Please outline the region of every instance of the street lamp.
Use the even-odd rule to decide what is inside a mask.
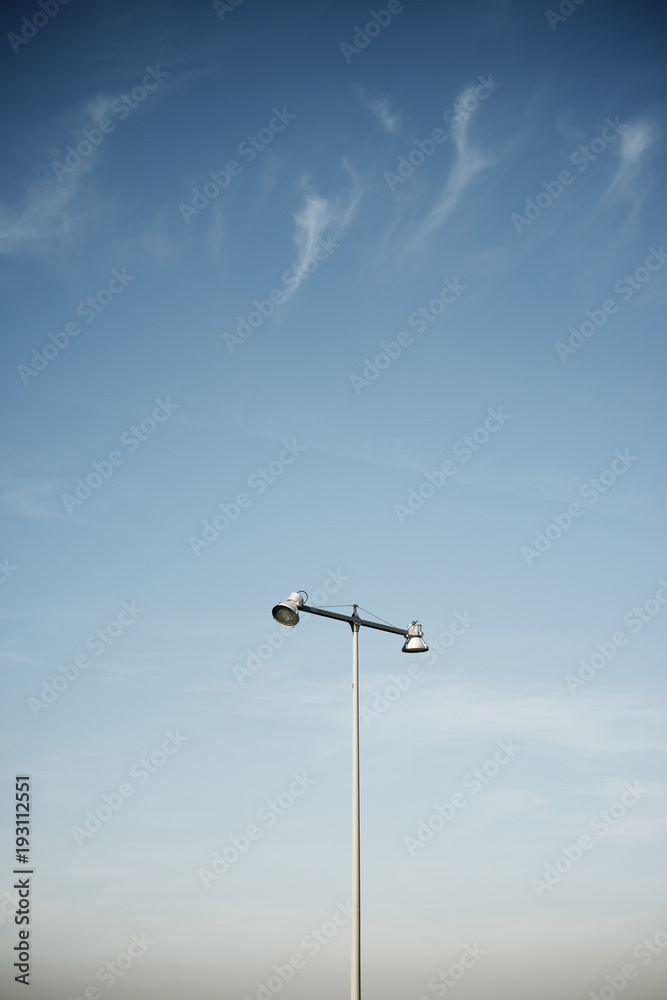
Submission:
[[[360,871],[360,820],[359,797],[359,704],[358,681],[358,634],[360,625],[405,636],[402,651],[408,653],[427,652],[428,647],[423,637],[421,625],[415,621],[405,629],[362,619],[357,614],[358,605],[353,605],[353,614],[349,616],[322,609],[307,606],[304,601],[309,596],[304,592],[292,592],[286,600],[275,605],[272,611],[273,618],[280,624],[287,627],[295,627],[299,621],[299,612],[306,612],[350,623],[353,635],[353,788],[352,811],[353,842],[352,861],[351,952],[351,1000],[360,1000],[361,994]]]

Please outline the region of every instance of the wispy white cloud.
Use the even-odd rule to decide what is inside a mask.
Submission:
[[[435,204],[421,225],[416,238],[421,240],[446,220],[459,205],[465,192],[478,174],[494,162],[491,155],[482,151],[471,139],[469,134],[474,116],[470,116],[450,133],[456,152],[455,160],[445,184],[438,196]],[[468,87],[458,97],[455,105],[465,106],[467,101],[475,98],[474,87]]]
[[[315,192],[306,181],[303,206],[293,215],[294,225],[293,238],[298,250],[297,260],[293,266],[294,277],[300,281],[308,274],[307,265],[317,249],[319,241],[326,236],[337,242],[351,221],[362,193],[359,179],[345,158],[342,165],[350,177],[350,188],[346,195],[327,198]],[[299,286],[295,281],[285,293],[287,298],[296,291]]]
[[[364,106],[375,115],[385,129],[392,134],[397,133],[400,123],[400,117],[391,109],[388,97],[369,99],[366,95],[363,87],[357,87],[357,92]]]
[[[606,193],[608,195],[619,195],[634,194],[633,183],[642,167],[646,150],[653,144],[657,137],[657,129],[650,121],[641,120],[628,126],[622,134],[619,150],[620,156],[620,162],[615,175]]]
[[[31,255],[54,258],[54,246],[65,247],[90,234],[102,216],[111,214],[114,206],[96,188],[90,176],[99,160],[99,150],[93,155],[80,157],[75,167],[67,163],[66,151],[68,142],[74,146],[83,138],[82,127],[94,127],[103,117],[111,118],[117,124],[123,119],[114,119],[111,107],[121,95],[100,93],[60,113],[51,127],[58,125],[61,131],[57,144],[50,147],[49,159],[44,162],[40,159],[39,173],[26,183],[25,195],[14,203],[0,203],[0,253],[18,256]],[[183,72],[177,77],[170,76],[143,105],[132,111],[133,115],[141,115],[151,111],[167,94],[183,88],[203,74]],[[128,87],[131,82],[139,84],[144,75],[143,70],[138,76],[134,65],[127,73]],[[38,133],[39,147],[49,146]],[[165,241],[160,239],[156,256],[160,254]],[[101,146],[102,155],[109,146]],[[60,168],[54,168],[54,162],[60,164]]]
[[[334,216],[330,202],[325,198],[315,193],[308,192],[305,196],[305,202],[302,208],[294,214],[295,232],[293,237],[298,249],[298,258],[295,271],[300,277],[304,272],[304,261],[314,253],[320,239],[324,234]]]
[[[100,93],[83,104],[81,108],[81,112],[90,118],[93,124],[97,124],[103,117],[111,117],[111,106],[115,99],[117,99],[118,95],[109,95]]]
[[[21,668],[36,665],[38,662],[35,658],[20,651],[18,640],[7,639],[0,646],[0,667],[9,668]]]
[[[80,231],[86,229],[98,214],[99,207],[89,195],[86,185],[86,176],[92,165],[92,159],[83,161],[77,168],[58,181],[54,175],[36,182],[28,188],[22,206],[14,209],[4,204],[0,205],[0,253],[11,255],[35,254],[40,255],[52,254],[54,241],[67,245]]]
[[[417,750],[446,744],[511,737],[522,746],[529,742],[589,756],[622,754],[628,752],[663,753],[667,747],[665,732],[666,712],[662,708],[639,697],[611,694],[593,700],[549,693],[524,696],[518,693],[499,698],[496,689],[480,681],[473,686],[453,683],[448,677],[440,682],[433,681],[411,691],[384,722],[370,728],[365,738],[372,744],[388,742]],[[343,689],[332,691],[330,679],[314,680],[303,674],[303,662],[296,659],[292,650],[289,657],[276,656],[270,673],[266,671],[261,683],[252,687],[252,695],[218,707],[225,714],[257,718],[288,718],[313,721],[313,709],[317,708],[323,743],[332,748],[339,744],[341,722],[348,717],[347,697]]]
[[[439,695],[436,688],[416,692],[403,713],[397,713],[390,727],[375,727],[374,738],[404,738],[415,745],[428,745],[475,737],[493,737],[511,734],[517,741],[530,740],[589,754],[621,753],[630,749],[649,752],[663,751],[667,745],[664,734],[665,711],[639,699],[632,702],[625,696],[611,696],[596,701],[550,696],[512,696],[497,698],[484,693],[482,684],[473,690],[464,686],[454,687],[450,685]]]
[[[60,490],[60,484],[54,481],[37,482],[14,487],[0,494],[0,508],[12,515],[24,518],[67,518],[65,512],[56,508],[54,502],[55,493]]]

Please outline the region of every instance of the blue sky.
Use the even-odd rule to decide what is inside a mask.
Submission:
[[[660,1000],[666,972],[664,702],[667,566],[660,552],[664,505],[665,108],[664,14],[658,4],[478,1],[463,5],[407,0],[370,8],[360,3],[44,3],[3,8],[4,161],[0,199],[0,248],[4,302],[2,549],[3,876],[0,931],[7,996],[22,995],[13,978],[14,775],[32,775],[32,995],[38,1000],[104,996],[242,1000],[345,996],[348,989],[351,754],[350,635],[345,625],[305,615],[293,632],[273,623],[270,607],[301,587],[314,605],[360,606],[399,627],[419,619],[432,652],[405,658],[397,636],[360,632],[363,979],[368,1000],[608,997],[622,989],[638,1000]]]

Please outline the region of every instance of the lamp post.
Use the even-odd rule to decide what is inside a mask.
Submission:
[[[351,942],[351,1000],[361,1000],[361,935],[360,912],[360,820],[359,797],[359,696],[358,673],[358,635],[360,627],[364,626],[401,635],[406,638],[401,651],[408,653],[427,652],[428,648],[422,634],[421,625],[415,621],[405,629],[362,619],[357,614],[358,605],[353,604],[353,615],[343,615],[320,608],[309,607],[304,602],[303,592],[292,592],[286,600],[274,606],[272,613],[274,619],[283,626],[294,627],[298,624],[301,611],[346,622],[351,626],[353,637],[353,735],[352,744],[353,756],[352,835]]]

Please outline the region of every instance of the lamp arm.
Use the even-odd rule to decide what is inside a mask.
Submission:
[[[356,616],[349,616],[321,609],[310,607],[304,604],[298,609],[300,611],[344,621],[350,624],[362,625],[379,630],[385,631],[404,636],[408,635],[407,629],[403,629],[396,627],[366,620],[360,618]]]

